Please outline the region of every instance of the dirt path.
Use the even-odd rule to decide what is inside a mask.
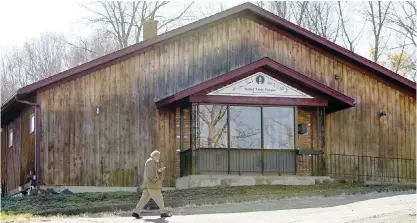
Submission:
[[[363,195],[354,195],[323,198],[316,197],[310,198],[300,198],[284,199],[276,201],[256,201],[248,203],[216,205],[208,206],[176,208],[172,210],[175,216],[171,218],[163,219],[158,218],[155,213],[148,213],[143,220],[135,220],[128,216],[131,213],[112,213],[96,214],[67,218],[38,219],[31,222],[65,222],[69,223],[92,222],[123,222],[190,223],[199,222],[203,223],[216,222],[220,223],[233,222],[250,223],[265,222],[333,222],[371,223],[398,222],[416,222],[416,197],[415,192],[393,192],[391,193],[375,193]]]

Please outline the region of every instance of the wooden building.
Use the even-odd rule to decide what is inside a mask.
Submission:
[[[17,188],[27,183],[26,175],[34,168],[38,185],[99,186],[138,186],[142,180],[144,163],[154,149],[161,150],[163,165],[167,167],[163,186],[174,186],[177,178],[190,174],[219,173],[223,174],[306,175],[325,175],[363,180],[403,182],[415,181],[416,121],[416,84],[405,78],[310,32],[249,3],[241,5],[166,33],[156,36],[156,22],[150,21],[145,28],[147,40],[19,89],[13,98],[3,104],[1,109],[2,141],[1,145],[2,163],[1,180],[9,194],[15,193]]]

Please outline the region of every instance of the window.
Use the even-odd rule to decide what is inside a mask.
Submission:
[[[274,107],[252,106],[236,106],[204,104],[193,105],[192,112],[194,114],[191,120],[196,120],[195,124],[196,134],[196,147],[203,148],[220,148],[243,149],[295,149],[295,123],[294,119],[296,110],[292,107]],[[183,117],[181,122],[187,126],[183,131],[190,128]],[[183,138],[181,141],[187,143],[191,142]],[[188,113],[184,117],[189,117]],[[187,133],[182,135],[189,135],[188,131]],[[182,147],[187,148],[184,144]]]
[[[261,148],[261,107],[232,106],[230,106],[230,134],[231,148],[249,148],[256,149]]]
[[[228,131],[227,124],[227,106],[223,105],[200,105],[198,111],[199,120],[200,140],[200,147],[205,148],[227,148],[228,144],[227,131]]]
[[[263,107],[263,129],[264,149],[294,149],[294,109],[290,107]]]
[[[35,117],[33,113],[30,117],[29,124],[29,132],[30,134],[34,132],[35,130]]]
[[[9,130],[8,141],[8,147],[12,147],[13,145],[13,130],[11,129]]]

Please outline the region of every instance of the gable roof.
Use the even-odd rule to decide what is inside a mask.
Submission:
[[[266,57],[250,64],[204,82],[195,86],[179,92],[178,93],[156,102],[156,106],[159,108],[166,106],[174,102],[180,101],[188,97],[199,94],[202,92],[208,92],[225,85],[225,84],[229,84],[256,73],[261,68],[271,71],[276,74],[277,73],[284,78],[303,86],[310,90],[326,97],[329,102],[329,111],[335,111],[355,106],[355,100],[344,94],[331,88],[300,73],[277,62],[269,58]]]
[[[14,97],[2,105],[2,112],[15,103],[17,97],[29,94],[43,88],[66,80],[71,78],[75,78],[91,72],[143,52],[150,50],[154,45],[166,40],[181,36],[191,31],[233,16],[240,14],[248,14],[253,16],[281,29],[283,29],[303,38],[316,45],[333,53],[368,69],[377,77],[386,79],[393,84],[406,91],[415,99],[416,83],[381,66],[342,47],[305,29],[298,26],[267,11],[250,3],[245,3],[187,25],[165,33],[148,40],[139,43],[104,56],[81,65],[62,72],[21,88],[16,93]]]

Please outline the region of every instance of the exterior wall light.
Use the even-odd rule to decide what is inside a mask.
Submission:
[[[387,118],[387,114],[383,111],[380,111],[379,113],[379,117],[380,119],[384,119]]]
[[[307,133],[307,124],[305,123],[300,123],[302,124],[298,124],[298,134],[302,135]]]
[[[98,104],[96,107],[96,114],[98,115],[100,111],[100,106]]]

